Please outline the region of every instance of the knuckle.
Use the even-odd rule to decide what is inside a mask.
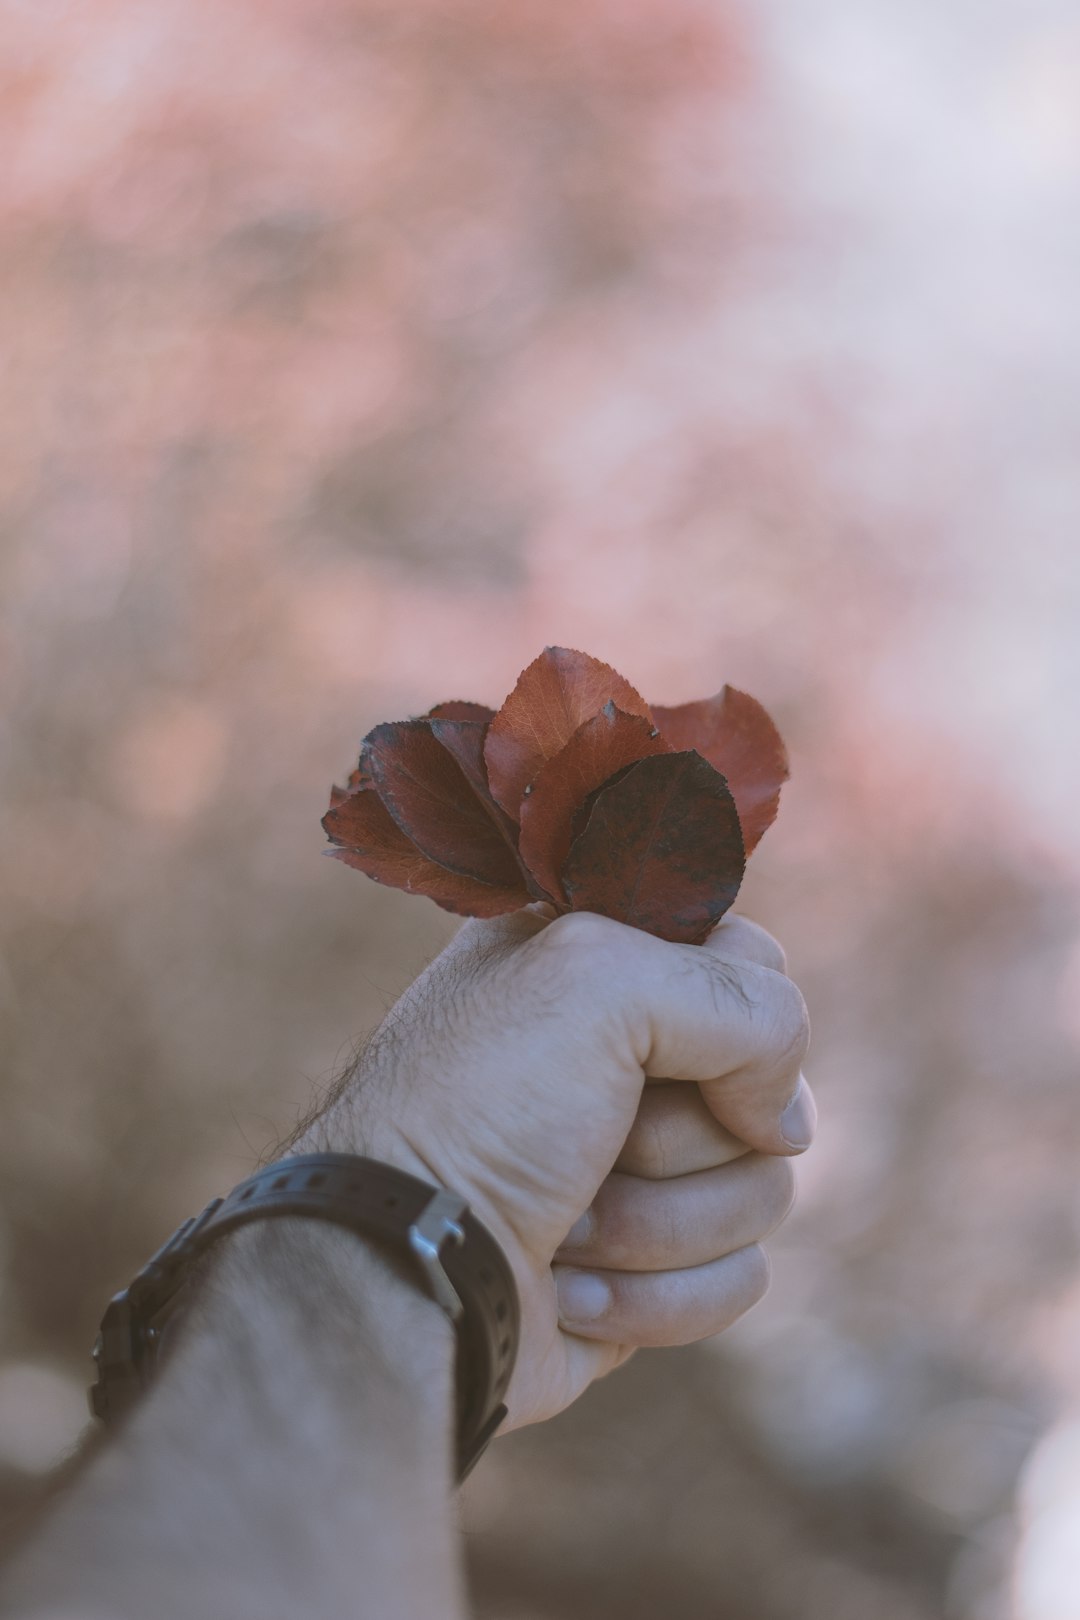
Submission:
[[[780,974],[786,975],[788,966],[786,952],[776,939],[764,929],[754,925],[758,957],[763,965]]]
[[[769,943],[763,945],[763,953],[767,953],[771,957],[767,965],[775,971],[786,976],[788,971],[788,961],[786,952],[780,944],[770,935],[764,933],[764,940]]]
[[[600,976],[609,981],[613,973],[613,957],[617,955],[622,944],[620,925],[595,913],[567,913],[553,921],[535,940],[545,960],[571,982],[594,986]]]
[[[734,1006],[746,1012],[752,1012],[756,1004],[753,992],[753,983],[757,968],[750,972],[747,962],[734,958],[700,955],[694,959],[695,969],[704,968],[704,987],[710,998],[714,1013],[723,1017]]]
[[[776,1068],[785,1072],[791,1068],[800,1068],[807,1054],[810,1043],[810,1020],[805,1001],[800,991],[790,980],[778,978],[774,989],[770,1031],[770,1055]]]
[[[591,954],[597,951],[611,949],[615,939],[622,931],[621,926],[613,920],[592,912],[569,912],[553,920],[540,936],[549,948],[565,953]]]
[[[747,918],[736,917],[731,920],[729,947],[734,953],[743,952],[751,959],[775,972],[787,974],[787,958],[782,946],[765,928]]]
[[[573,912],[553,920],[533,941],[538,954],[533,958],[544,974],[552,977],[561,995],[577,994],[598,1008],[611,1009],[632,970],[628,955],[633,948],[632,931],[612,920],[594,913]]]

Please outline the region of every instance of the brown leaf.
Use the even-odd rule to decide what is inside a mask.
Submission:
[[[643,758],[672,750],[648,719],[622,711],[610,700],[601,711],[579,727],[564,748],[542,766],[522,802],[519,846],[522,860],[545,890],[557,901],[565,901],[560,875],[572,843],[575,815],[591,794],[623,768]]]
[[[430,722],[421,720],[384,724],[375,728],[364,741],[360,764],[369,774],[377,794],[401,830],[425,856],[452,871],[498,887],[519,887],[526,901],[524,881],[515,855],[460,764],[437,737]],[[444,726],[463,726],[466,722],[435,722]]]
[[[488,706],[464,700],[451,700],[436,705],[420,718],[431,719],[444,719],[482,723],[489,723],[494,717],[495,711]]]
[[[344,789],[336,784],[331,786],[331,808],[343,802],[353,793],[370,786],[370,780],[359,766],[351,772],[347,785]]]
[[[493,814],[497,814],[505,825],[507,819],[491,799],[484,761],[484,748],[486,725],[472,720],[448,718],[428,718],[426,723],[437,740],[453,757],[463,772],[477,796],[489,802]]]
[[[575,650],[549,646],[524,672],[489,726],[485,747],[488,778],[494,799],[516,822],[525,788],[536,778],[542,766],[568,743],[579,726],[599,712],[610,699],[626,712],[650,718],[650,710],[638,692],[609,665]]]
[[[714,697],[673,707],[654,706],[652,712],[663,737],[677,750],[694,749],[710,762],[728,781],[740,817],[746,854],[750,856],[778,812],[780,789],[790,774],[786,748],[768,713],[753,697],[727,685]]]
[[[413,893],[426,895],[444,909],[459,915],[490,917],[518,909],[528,898],[519,888],[490,885],[449,870],[422,854],[400,829],[373,790],[367,789],[348,795],[324,816],[322,824],[334,847],[326,853],[363,872],[376,881]]]
[[[517,827],[493,799],[488,786],[484,755],[484,744],[487,725],[469,721],[435,719],[429,722],[433,735],[453,756],[465,775],[482,806],[493,822],[507,846],[513,853],[521,880],[536,888],[517,856]],[[537,888],[534,898],[546,897]]]
[[[738,817],[732,796],[719,773],[694,751],[658,755],[639,762],[597,793],[586,827],[574,841],[562,874],[564,889],[575,910],[595,911],[669,940],[699,943],[734,901],[744,873],[745,859]]]

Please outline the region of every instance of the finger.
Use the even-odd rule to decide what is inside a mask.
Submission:
[[[669,1346],[689,1343],[724,1330],[762,1298],[769,1283],[769,1264],[764,1250],[756,1244],[691,1269],[643,1273],[583,1270],[561,1265],[554,1268],[560,1323],[564,1330],[577,1336],[633,1346]]]
[[[645,1063],[646,1074],[673,1079],[698,1079],[705,1105],[728,1131],[759,1151],[784,1154],[806,1150],[813,1138],[817,1112],[801,1069],[809,1044],[809,1022],[805,1003],[796,986],[782,974],[752,962],[726,960],[698,947],[674,947],[684,953],[685,977],[669,981],[670,1003],[658,1009],[652,1049]],[[675,1013],[684,996],[687,1004]]]
[[[746,1145],[721,1125],[707,1106],[699,1086],[688,1082],[658,1082],[645,1086],[635,1119],[614,1169],[630,1175],[660,1180],[718,1167],[750,1151]]]
[[[671,943],[595,914],[574,913],[555,919],[525,948],[557,964],[561,1013],[604,1025],[607,1047],[650,1077],[700,1082],[709,1108],[724,1127],[759,1151],[784,1154],[805,1150],[813,1136],[814,1110],[809,1090],[800,1082],[801,1064],[809,1043],[809,1021],[801,993],[785,975],[753,962],[726,959],[703,947]]]
[[[639,999],[638,1010],[647,1020],[648,1040],[642,1063],[646,1076],[699,1082],[707,1107],[727,1130],[759,1151],[784,1154],[803,1151],[812,1140],[816,1116],[812,1096],[800,1073],[809,1043],[809,1020],[803,996],[785,975],[755,962],[728,960],[700,947],[672,944],[638,933],[639,945],[625,950],[623,993]]]
[[[794,1199],[794,1174],[788,1159],[754,1153],[723,1167],[664,1181],[651,1181],[616,1173],[608,1176],[585,1215],[558,1251],[557,1258],[579,1268],[643,1272],[693,1268],[762,1240],[788,1215]]]
[[[785,952],[777,940],[763,928],[745,917],[728,913],[715,927],[704,943],[703,948],[722,958],[752,961],[773,971],[787,975],[787,962]]]

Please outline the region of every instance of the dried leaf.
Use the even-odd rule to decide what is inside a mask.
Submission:
[[[548,648],[523,674],[497,715],[483,705],[457,700],[437,705],[422,719],[377,727],[365,740],[359,765],[344,788],[334,788],[325,825],[338,859],[461,914],[497,915],[537,898],[552,899],[557,909],[596,910],[668,939],[701,940],[738,891],[746,858],[776,814],[779,790],[789,771],[783,744],[765,711],[748,695],[728,687],[711,700],[650,711],[638,692],[608,665],[568,648]]]
[[[507,824],[507,820],[491,798],[488,786],[484,758],[486,724],[464,719],[434,718],[426,721],[434,737],[453,757],[465,775],[477,796],[489,802],[493,813],[502,818],[501,824]]]
[[[449,870],[493,886],[521,889],[521,905],[529,899],[516,855],[459,763],[434,733],[432,722],[421,720],[379,725],[366,737],[360,763],[369,774],[375,791],[399,828],[422,853]],[[447,726],[463,726],[466,722],[435,722]]]
[[[575,910],[595,911],[669,940],[698,943],[731,905],[738,891],[746,865],[736,805],[721,775],[695,751],[657,755],[639,762],[597,793],[585,830],[574,841],[562,874],[564,889]]]
[[[543,897],[542,893],[531,880],[518,856],[517,829],[514,823],[496,803],[490,794],[484,760],[484,744],[487,725],[469,721],[435,719],[429,722],[433,735],[453,756],[462,770],[482,807],[490,817],[514,858],[521,880],[529,885],[534,898]]]
[[[676,749],[695,749],[726,778],[738,810],[746,853],[749,857],[777,815],[780,790],[790,773],[785,745],[767,712],[753,697],[727,685],[714,697],[669,708],[654,705],[653,715],[663,737]]]
[[[336,784],[331,787],[331,808],[341,803],[353,793],[370,786],[370,780],[362,769],[358,766],[350,774],[347,785],[344,789]]]
[[[536,778],[542,766],[568,744],[577,729],[612,700],[625,712],[650,718],[650,710],[638,692],[610,666],[579,651],[549,646],[524,672],[489,726],[485,747],[488,780],[494,799],[516,822],[526,787]]]
[[[522,859],[536,879],[554,899],[565,902],[560,875],[573,839],[575,814],[585,803],[587,798],[623,768],[644,758],[670,751],[669,745],[645,717],[624,712],[610,700],[601,711],[579,727],[564,748],[542,766],[522,803],[519,848]]]
[[[488,724],[494,717],[495,711],[488,706],[463,700],[452,700],[436,705],[420,718],[431,719],[444,719]]]
[[[444,909],[462,915],[489,917],[516,910],[524,903],[520,888],[489,885],[448,870],[422,854],[400,829],[373,790],[367,789],[346,796],[323,817],[322,825],[335,847],[325,852],[377,881],[409,892],[427,895]]]

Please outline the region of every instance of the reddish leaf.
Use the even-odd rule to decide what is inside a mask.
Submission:
[[[429,721],[433,735],[453,756],[461,768],[481,804],[493,822],[514,858],[521,880],[535,887],[517,856],[517,827],[490,795],[484,759],[484,744],[487,726],[470,721],[442,720],[437,719]],[[541,891],[537,889],[535,897],[541,897]]]
[[[334,847],[326,853],[365,873],[376,881],[414,893],[427,895],[444,909],[462,915],[489,917],[518,909],[528,898],[519,887],[499,887],[450,871],[422,854],[400,829],[374,791],[368,789],[348,795],[324,816],[322,824]]]
[[[453,757],[462,770],[477,796],[489,802],[493,813],[501,817],[501,825],[507,822],[490,796],[484,762],[484,746],[486,725],[469,720],[446,718],[428,718],[426,723],[437,740]]]
[[[406,891],[428,894],[447,910],[488,917],[516,908],[531,898],[551,898],[558,909],[592,909],[669,939],[699,941],[729,906],[739,888],[746,857],[773,819],[788,766],[783,743],[763,708],[747,695],[728,687],[711,700],[650,711],[638,692],[610,667],[575,650],[550,647],[526,669],[497,715],[483,705],[457,700],[437,705],[419,720],[377,727],[365,741],[359,765],[344,788],[334,788],[325,826],[338,858]]]
[[[670,708],[654,705],[653,714],[663,737],[677,750],[695,749],[726,777],[738,810],[747,857],[752,853],[777,814],[781,787],[790,775],[786,748],[768,713],[753,697],[727,685],[715,697]]]
[[[351,794],[370,786],[370,780],[359,766],[351,772],[345,789],[334,784],[331,788],[331,809],[344,801]]]
[[[650,718],[650,710],[638,692],[611,667],[579,651],[549,646],[524,672],[489,727],[484,751],[492,796],[516,822],[525,788],[536,778],[542,766],[568,743],[578,727],[613,700],[625,712]]]
[[[494,717],[495,711],[488,706],[462,700],[451,700],[436,705],[420,718],[489,723]]]
[[[519,887],[524,895],[524,882],[516,856],[457,760],[435,734],[430,722],[422,720],[384,724],[375,728],[365,740],[360,765],[369,773],[375,790],[397,825],[422,853],[449,870],[498,887]],[[464,722],[439,722],[459,726]]]
[[[646,757],[672,751],[647,718],[621,711],[610,700],[601,711],[578,728],[564,748],[540,768],[521,805],[520,854],[526,866],[554,899],[564,901],[560,875],[571,846],[575,814],[590,796],[621,769]]]
[[[562,874],[564,889],[574,909],[595,911],[669,940],[698,943],[735,900],[744,872],[745,859],[738,817],[732,796],[719,773],[695,752],[667,753],[640,761],[597,794],[586,827],[574,841]]]

